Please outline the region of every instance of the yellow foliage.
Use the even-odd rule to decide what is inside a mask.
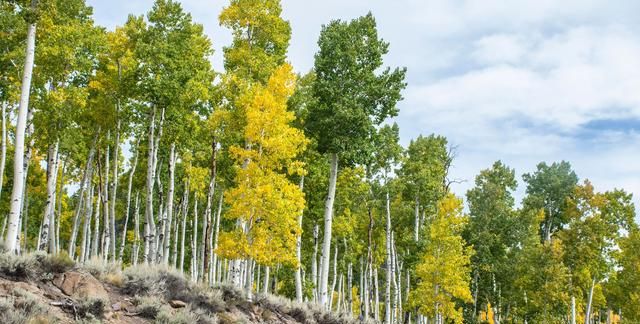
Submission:
[[[430,316],[440,315],[456,323],[463,323],[463,314],[461,308],[456,308],[456,299],[469,302],[473,299],[469,288],[470,274],[470,260],[473,250],[467,246],[460,235],[467,220],[462,211],[462,201],[451,194],[449,194],[438,203],[438,211],[430,228],[428,245],[420,263],[416,267],[416,273],[419,281],[415,290],[411,292],[410,297],[413,306],[417,307],[421,313]]]
[[[300,188],[287,178],[287,174],[303,174],[302,163],[294,159],[304,150],[308,141],[300,130],[289,125],[295,118],[293,113],[287,110],[287,101],[294,89],[295,76],[290,65],[284,64],[277,68],[264,86],[257,84],[244,93],[239,100],[245,113],[246,125],[244,131],[245,147],[233,146],[228,150],[236,163],[236,186],[225,193],[225,200],[230,207],[224,217],[238,221],[239,226],[232,232],[221,233],[218,252],[227,258],[254,258],[259,264],[270,265],[277,263],[297,265],[297,260],[295,255],[296,239],[302,232],[296,220],[305,206],[304,195]]]

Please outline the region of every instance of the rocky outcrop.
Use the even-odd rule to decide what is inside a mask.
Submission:
[[[102,283],[95,278],[91,274],[72,271],[70,271],[62,274],[56,275],[52,283],[61,290],[65,294],[75,299],[83,299],[88,298],[101,299],[107,301],[109,300],[109,296]]]

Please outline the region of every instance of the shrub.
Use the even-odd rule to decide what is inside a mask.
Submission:
[[[75,262],[71,259],[67,253],[63,251],[61,253],[54,255],[48,255],[40,261],[41,267],[45,272],[52,273],[63,273],[71,269],[75,266]]]
[[[165,267],[141,265],[142,266],[129,267],[123,272],[124,276],[123,291],[130,295],[161,295],[168,299],[179,299],[189,288],[189,283],[180,272]]]
[[[15,255],[11,253],[2,253],[0,256],[0,273],[8,277],[15,279],[36,279],[39,275],[39,263],[36,258],[36,254],[20,255]]]
[[[199,323],[200,316],[192,311],[190,307],[174,310],[167,306],[163,306],[158,313],[155,319],[155,323],[160,324],[192,324]]]
[[[79,306],[78,304],[77,311],[78,315],[84,318],[94,318],[99,319],[103,318],[107,302],[105,300],[98,298],[91,298],[91,297],[80,301]]]
[[[159,297],[155,296],[143,296],[141,297],[137,297],[134,299],[134,303],[137,307],[137,311],[141,317],[152,319],[155,319],[159,313],[164,303]]]
[[[40,303],[35,296],[21,289],[15,289],[12,296],[0,298],[0,323],[7,324],[25,324],[37,319],[39,321],[50,321],[47,315],[47,307],[41,304]]]
[[[222,283],[215,286],[213,287],[222,291],[222,294],[224,301],[238,300],[243,299],[243,292],[238,288],[234,285],[229,283]]]
[[[93,257],[81,265],[81,269],[85,270],[91,274],[95,277],[102,280],[106,276],[110,274],[121,274],[121,265],[118,263],[106,262],[100,257]]]
[[[211,288],[204,286],[193,286],[190,290],[186,290],[179,294],[178,298],[186,302],[190,303],[196,308],[202,308],[210,312],[219,312],[225,309],[225,303],[223,297],[223,292],[219,289]]]

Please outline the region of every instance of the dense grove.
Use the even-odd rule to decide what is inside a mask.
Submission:
[[[378,36],[375,18],[370,14],[347,21],[333,20],[322,26],[313,69],[306,74],[296,73],[286,59],[292,27],[282,18],[279,0],[230,0],[219,16],[220,27],[231,30],[233,41],[215,54],[210,40],[177,1],[157,0],[145,16],[130,16],[113,31],[96,25],[84,0],[14,0],[0,2],[0,103],[2,107],[2,143],[0,153],[0,225],[6,253],[23,254],[35,250],[68,255],[80,264],[96,258],[125,267],[144,263],[168,265],[204,284],[232,283],[250,299],[257,293],[272,293],[384,323],[637,323],[640,319],[640,235],[631,194],[621,190],[601,192],[573,172],[568,162],[541,163],[522,178],[527,190],[520,204],[513,199],[518,183],[514,170],[499,161],[480,172],[465,197],[456,197],[449,188],[456,181],[448,175],[456,154],[445,137],[434,134],[417,137],[404,147],[399,144],[399,126],[388,121],[398,114],[406,70],[383,63],[390,45]],[[224,71],[213,71],[210,56],[224,56]]]

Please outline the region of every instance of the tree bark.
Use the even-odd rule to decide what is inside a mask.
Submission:
[[[393,266],[391,248],[391,224],[390,201],[389,192],[387,191],[385,195],[386,209],[386,267],[387,265],[386,272],[385,299],[385,318],[384,323],[391,324],[391,283],[393,275]]]
[[[15,133],[13,183],[12,193],[10,203],[10,210],[7,235],[4,246],[5,250],[11,253],[16,253],[19,233],[19,226],[22,206],[24,195],[24,172],[23,165],[24,161],[25,141],[25,135],[27,123],[27,115],[29,108],[29,98],[31,87],[31,82],[34,63],[35,52],[36,22],[31,22],[28,26],[27,33],[25,58],[20,99],[18,110],[18,118]],[[35,11],[37,4],[37,0],[31,0],[31,9]]]
[[[119,257],[119,261],[122,265],[123,260],[123,256],[126,242],[128,223],[130,216],[131,212],[130,207],[133,176],[137,167],[138,157],[139,156],[138,149],[138,145],[136,145],[136,151],[133,164],[132,163],[131,169],[129,173],[127,195],[127,203],[125,213],[125,222],[122,231],[122,237],[120,246]],[[115,198],[115,192],[114,195]],[[112,204],[115,205],[115,203]]]
[[[338,245],[337,243],[334,247],[334,252],[333,273],[333,277],[332,281],[331,288],[328,298],[328,309],[331,310],[333,306],[333,292],[334,294],[337,278],[337,269],[338,249]]]
[[[58,153],[59,141],[56,140],[55,144],[50,144],[48,149],[47,160],[47,183],[46,187],[47,193],[47,197],[43,219],[41,235],[39,240],[40,244],[37,249],[40,251],[50,252],[50,239],[49,235],[50,225],[54,225],[53,223],[55,200],[56,183],[57,173]]]
[[[139,193],[137,190],[135,200],[134,206],[135,204],[134,211],[134,240],[132,250],[132,262],[134,266],[138,264],[139,256],[140,231],[139,230]]]
[[[217,142],[213,138],[211,147],[212,151],[210,174],[210,179],[208,189],[205,213],[203,220],[203,233],[201,250],[202,252],[202,277],[204,282],[209,282],[210,278],[208,278],[209,274],[209,268],[210,252],[211,246],[206,247],[211,241],[210,237],[211,233],[212,213],[213,198],[215,190],[215,185],[217,173],[217,162],[216,158],[217,154]]]
[[[194,194],[194,212],[193,216],[192,237],[192,246],[191,257],[192,255],[191,264],[191,277],[194,282],[197,281],[198,276],[197,269],[198,265],[197,260],[198,251],[197,247],[198,229],[198,214],[197,209],[198,203],[197,196],[198,195]]]
[[[314,302],[317,302],[319,297],[318,290],[318,267],[317,263],[319,230],[319,226],[316,224],[313,231],[314,245],[314,253],[313,253],[311,269],[312,273],[313,289],[313,298]]]
[[[588,300],[586,308],[585,320],[585,324],[589,324],[590,323],[591,313],[592,304],[594,289],[596,282],[595,277],[593,280],[592,278],[592,283],[590,289],[588,297]]]
[[[162,124],[164,117],[164,108],[162,111],[160,121],[158,127],[158,138],[155,135],[156,108],[154,104],[152,111],[148,135],[148,159],[147,164],[146,195],[145,226],[145,244],[144,259],[147,264],[155,262],[156,253],[155,248],[155,244],[156,226],[154,221],[153,204],[153,197],[156,173],[157,157],[157,151],[159,144],[160,135],[162,130]]]
[[[68,248],[68,252],[69,256],[73,259],[75,255],[76,243],[77,235],[80,219],[80,212],[82,204],[85,191],[86,191],[87,183],[89,188],[91,187],[93,162],[98,135],[97,131],[92,142],[89,152],[84,173],[83,177],[80,184],[79,193],[78,204],[75,212],[74,221],[69,244]],[[90,197],[86,199],[93,199]]]
[[[102,237],[103,239],[102,256],[105,261],[109,260],[109,255],[111,247],[111,235],[112,235],[110,218],[109,197],[109,193],[110,149],[108,142],[110,138],[110,133],[108,130],[107,135],[107,142],[105,155],[104,176],[104,182],[102,176],[102,172],[100,163],[98,163],[99,171],[99,176],[100,184],[102,188],[102,192],[101,198],[104,216],[103,234]]]
[[[296,252],[297,264],[295,274],[296,301],[302,302],[303,296],[302,286],[301,269],[301,234],[296,237]],[[298,217],[298,225],[301,230],[302,228],[303,212],[301,212]],[[299,185],[300,191],[303,191],[304,183],[304,175],[301,177]]]
[[[186,234],[187,218],[188,214],[189,184],[189,180],[188,177],[185,181],[183,197],[184,203],[183,201],[182,224],[181,241],[180,254],[180,258],[179,269],[184,272],[185,248]]]
[[[119,155],[120,133],[120,125],[121,121],[118,119],[116,129],[116,136],[114,144],[113,161],[113,176],[111,193],[110,212],[111,238],[110,236],[111,244],[111,258],[112,262],[116,262],[116,237],[117,237],[115,221],[116,217],[116,203],[118,183],[118,172],[119,168],[118,161]]]
[[[327,290],[331,247],[332,231],[333,208],[335,197],[338,168],[338,158],[336,153],[331,153],[331,162],[328,193],[325,203],[324,214],[324,231],[321,268],[320,275],[319,292],[320,296],[319,300],[319,304],[326,307],[328,299]]]
[[[2,134],[0,150],[0,198],[2,192],[4,175],[5,171],[6,162],[7,144],[7,135],[6,112],[6,104],[7,103],[3,102],[2,107]],[[4,230],[1,236],[0,234],[0,238],[4,237]]]
[[[88,236],[90,235],[91,217],[93,212],[92,209],[92,205],[93,187],[92,185],[88,192],[88,196],[85,200],[85,211],[84,209],[85,215],[83,225],[82,240],[81,247],[80,262],[85,262],[88,258],[89,253],[90,249],[90,239]]]
[[[100,219],[101,197],[101,187],[99,184],[97,185],[98,191],[96,197],[95,206],[94,223],[93,240],[92,245],[91,256],[97,258],[100,252],[101,243],[100,240]]]
[[[175,142],[171,144],[169,160],[169,182],[168,186],[166,208],[167,220],[167,224],[166,231],[164,237],[164,246],[163,261],[166,266],[169,262],[169,253],[171,238],[171,229],[173,218],[173,207],[175,180],[175,174],[176,154],[175,149],[176,145]]]
[[[216,252],[218,245],[218,239],[220,224],[221,213],[222,209],[223,203],[224,192],[220,191],[220,197],[216,214],[215,227],[214,231],[213,254],[213,259],[212,263],[213,271],[213,278],[214,282],[218,282],[219,271],[217,266],[218,262],[218,256]]]

